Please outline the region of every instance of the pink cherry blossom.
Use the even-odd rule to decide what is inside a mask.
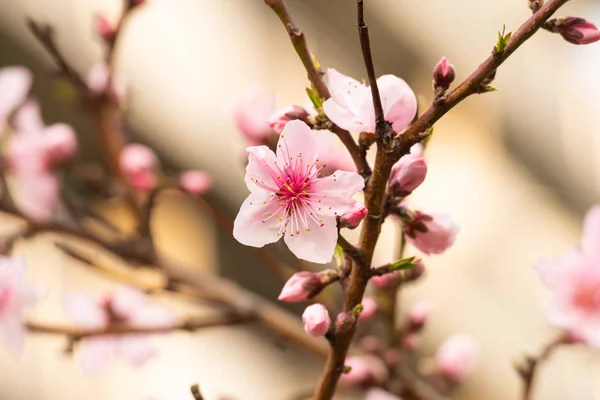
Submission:
[[[332,258],[338,235],[336,217],[350,210],[356,204],[352,197],[364,187],[364,180],[359,174],[345,171],[336,171],[331,176],[321,177],[322,166],[316,150],[317,136],[303,121],[289,121],[279,138],[276,155],[265,146],[248,147],[249,159],[245,180],[251,194],[244,202],[235,220],[233,234],[238,241],[248,246],[259,247],[278,241],[282,237],[289,248],[298,258],[317,263],[328,263]]]
[[[121,170],[129,183],[133,188],[142,191],[151,191],[156,188],[158,181],[158,174],[159,160],[153,150],[146,146],[139,144],[129,144],[122,149],[119,160]]]
[[[371,388],[366,394],[365,400],[402,400],[401,398],[384,390],[380,388]]]
[[[551,323],[562,328],[591,345],[600,348],[600,205],[595,205],[586,215],[580,248],[570,251],[561,257],[539,261],[536,265],[537,271],[545,284],[550,290],[546,303],[546,314]]]
[[[331,97],[323,105],[323,110],[332,122],[349,131],[375,133],[375,113],[370,88],[362,83],[340,73],[334,69],[328,69],[327,73]],[[417,108],[417,101],[414,93],[405,81],[393,75],[383,75],[377,81],[385,119],[391,124],[394,131],[401,132],[408,126],[416,114]]]
[[[463,381],[474,368],[477,362],[477,358],[479,349],[478,343],[472,337],[465,335],[457,334],[450,337],[441,345],[436,354],[435,359],[436,370],[443,376],[453,382],[458,383]]]
[[[369,355],[364,356],[353,356],[347,357],[344,364],[346,366],[351,368],[349,372],[342,374],[340,381],[346,385],[358,387],[364,385],[370,385],[384,382],[388,375],[387,368],[381,359],[377,357]]]
[[[246,87],[243,98],[239,104],[235,107],[233,114],[234,120],[239,130],[246,138],[249,145],[261,145],[267,143],[269,136],[274,132],[268,122],[276,111],[275,96],[265,94],[258,84],[251,84]]]
[[[364,321],[372,319],[376,314],[378,310],[378,305],[376,300],[370,297],[365,297],[361,302],[363,309],[359,316],[359,319]]]
[[[0,68],[0,135],[4,132],[7,120],[14,110],[25,101],[31,86],[32,80],[31,72],[27,68],[18,66]]]
[[[304,271],[293,274],[292,276],[285,284],[278,298],[280,301],[293,302],[297,302],[306,301],[312,292],[318,289],[318,286],[321,286],[320,278],[318,274],[305,271]]]
[[[357,203],[357,205],[351,210],[347,212],[340,218],[340,222],[341,226],[350,229],[354,229],[359,226],[360,222],[367,216],[368,210],[363,203]]]
[[[403,225],[403,229],[407,241],[426,254],[441,254],[454,244],[459,229],[452,219],[451,215],[439,213],[431,213],[427,214],[417,211],[411,223]]]
[[[423,155],[423,145],[417,144],[411,148],[410,154],[404,155],[395,165],[392,170],[388,183],[388,187],[391,194],[395,196],[404,197],[411,193],[424,182],[427,172],[427,165]]]
[[[210,174],[204,171],[193,170],[189,170],[182,173],[179,179],[179,184],[182,189],[190,193],[197,195],[202,195],[211,187],[212,183],[212,178]]]
[[[112,325],[123,325],[133,327],[150,329],[155,328],[170,327],[176,325],[176,319],[173,313],[165,308],[148,304],[145,297],[141,292],[128,288],[121,288],[116,292],[104,297],[90,295],[82,293],[69,293],[64,296],[63,302],[66,311],[74,321],[77,327],[84,330],[97,330],[106,329]],[[107,335],[87,338],[80,343],[79,354],[84,372],[89,373],[99,372],[110,360],[111,355],[123,358],[135,366],[140,366],[156,355],[152,342],[152,334],[125,334],[121,335]]]
[[[306,308],[302,316],[305,331],[311,336],[316,337],[323,337],[327,332],[331,324],[331,320],[327,309],[321,304],[312,304]]]
[[[24,310],[33,306],[42,295],[43,291],[39,288],[28,283],[25,278],[26,267],[26,263],[24,259],[19,257],[0,257],[0,339],[5,347],[12,355],[16,357],[20,355],[24,348],[24,343],[25,331],[22,320],[22,315]]]
[[[68,125],[60,123],[46,127],[42,119],[38,103],[30,99],[17,112],[14,119],[15,133],[11,138],[8,147],[8,160],[11,172],[16,184],[15,196],[19,207],[29,218],[39,222],[45,221],[51,218],[59,199],[60,189],[58,179],[54,172],[54,168],[61,163],[71,158],[76,153],[77,147],[76,137],[72,128]]]

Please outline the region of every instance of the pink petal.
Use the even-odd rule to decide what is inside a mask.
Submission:
[[[29,100],[16,112],[14,121],[16,130],[22,133],[30,133],[41,134],[45,127],[42,117],[39,103],[35,100]]]
[[[123,358],[135,366],[140,366],[142,365],[154,357],[157,353],[154,347],[153,347],[151,338],[147,335],[126,335],[115,339],[115,351],[118,356]]]
[[[77,150],[77,138],[74,130],[70,125],[63,123],[58,123],[49,126],[45,129],[43,139],[47,154],[53,163],[61,163],[73,157]]]
[[[417,100],[415,94],[407,83],[403,80],[393,75],[384,75],[377,80],[386,121],[390,122],[395,132],[400,132],[404,130],[412,120],[416,114],[417,110]]]
[[[164,307],[158,306],[145,305],[130,316],[129,323],[133,326],[144,328],[153,328],[172,327],[177,324],[177,319],[175,314],[169,309]]]
[[[259,143],[263,141],[273,132],[268,122],[273,113],[277,110],[274,96],[267,96],[258,84],[251,84],[246,87],[243,100],[238,104],[234,110],[233,115],[234,120],[238,128],[247,138],[250,142]]]
[[[234,222],[233,236],[241,243],[248,246],[257,247],[262,247],[267,244],[276,242],[280,237],[278,233],[282,224],[278,217],[274,215],[269,218],[269,213],[275,214],[278,213],[278,204],[271,200],[271,194],[264,191],[255,193],[251,193],[244,201]]]
[[[138,290],[130,287],[125,286],[119,288],[111,297],[111,310],[120,317],[126,319],[131,317],[142,308],[146,305],[146,301],[147,299],[145,294]]]
[[[349,110],[342,107],[331,98],[324,102],[323,106],[323,110],[329,119],[338,126],[346,130],[353,132],[360,132],[367,131],[367,126],[354,114]]]
[[[98,337],[86,339],[79,345],[79,355],[84,373],[89,374],[94,374],[99,372],[107,365],[114,347],[114,339],[111,337]]]
[[[564,294],[554,292],[549,294],[544,305],[546,315],[552,324],[565,328],[573,327],[578,322],[579,311],[572,305]]]
[[[297,257],[305,260],[311,262],[323,264],[331,261],[337,241],[338,236],[336,219],[332,216],[320,216],[322,220],[321,225],[310,218],[308,221],[308,227],[311,231],[303,231],[298,234],[294,234],[286,233],[284,240],[291,252]]]
[[[565,281],[572,269],[582,262],[582,257],[578,252],[573,250],[560,257],[551,259],[543,259],[538,261],[534,264],[534,268],[546,286],[550,288],[555,288]]]
[[[327,165],[325,166],[322,171],[324,175],[330,175],[338,169],[351,172],[357,172],[356,166],[352,158],[347,150],[343,145],[335,134],[327,130],[314,131],[316,136],[317,152],[320,161]]]
[[[311,165],[317,156],[316,151],[317,147],[315,137],[312,131],[308,125],[302,121],[298,120],[292,120],[286,124],[280,136],[277,147],[277,158],[281,169],[289,161],[290,157],[296,157],[301,154],[301,162],[306,165]]]
[[[581,241],[581,246],[584,252],[596,255],[600,255],[600,205],[596,205],[590,209],[586,215],[584,222],[583,234]]]
[[[353,208],[356,202],[352,198],[356,193],[364,188],[364,179],[356,173],[338,170],[331,175],[320,179],[316,181],[311,185],[310,194],[317,197],[321,200],[322,208],[319,212],[328,215],[341,215]]]
[[[365,85],[350,77],[340,73],[336,70],[331,68],[327,70],[328,82],[328,86],[331,94],[331,98],[340,106],[356,115],[358,112],[366,97],[370,96],[370,91]]]
[[[0,134],[4,129],[5,121],[8,117],[19,105],[25,101],[31,86],[32,81],[32,77],[31,73],[28,69],[23,67],[14,66],[0,69]]]
[[[589,317],[577,324],[574,330],[578,336],[582,336],[587,343],[596,348],[600,348],[600,315],[595,315],[597,316]]]
[[[8,312],[4,312],[0,320],[0,337],[5,347],[12,356],[19,357],[22,353],[24,349],[25,332],[21,318],[20,312],[17,310],[9,310]]]
[[[88,294],[71,292],[63,295],[62,302],[64,308],[66,312],[73,320],[76,326],[82,329],[100,329],[106,327],[108,324],[108,316],[102,307],[100,300],[96,297]]]
[[[102,61],[94,64],[90,69],[87,76],[87,85],[89,90],[93,93],[97,95],[103,94],[107,89],[109,83],[110,77],[110,70],[106,62]]]
[[[29,172],[14,175],[18,189],[16,193],[18,207],[31,219],[37,222],[44,222],[50,220],[58,203],[60,192],[58,178],[51,172]]]
[[[274,153],[266,146],[254,146],[246,148],[249,155],[246,170],[245,181],[248,188],[251,192],[263,192],[266,190],[258,184],[265,185],[276,190],[278,186],[274,178],[279,175],[276,169],[276,158]]]

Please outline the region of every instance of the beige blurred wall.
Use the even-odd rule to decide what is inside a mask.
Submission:
[[[456,399],[517,399],[518,382],[510,364],[526,350],[533,351],[554,332],[546,325],[541,310],[543,291],[530,266],[538,256],[558,254],[576,243],[579,235],[581,213],[571,213],[562,200],[575,198],[578,209],[598,199],[598,165],[584,164],[595,157],[572,157],[600,147],[585,145],[596,129],[593,101],[582,105],[577,87],[568,83],[581,67],[570,58],[584,48],[572,48],[545,32],[521,49],[497,76],[498,93],[471,99],[438,124],[431,145],[429,179],[411,202],[425,210],[451,212],[462,227],[458,242],[446,255],[426,259],[429,279],[402,294],[405,304],[427,297],[436,301],[437,309],[425,337],[424,353],[432,353],[445,336],[458,331],[473,334],[482,342],[482,360],[473,379],[457,394]],[[153,0],[131,20],[119,50],[118,69],[131,91],[130,121],[137,138],[155,146],[168,164],[205,168],[215,175],[217,199],[233,212],[245,194],[241,157],[243,146],[227,113],[247,81],[256,81],[277,92],[280,105],[303,102],[304,73],[279,23],[260,0]],[[138,373],[120,365],[95,380],[82,377],[71,360],[56,362],[59,343],[35,338],[19,368],[2,353],[0,363],[6,371],[0,378],[22,393],[20,398],[128,398],[187,399],[187,384],[200,381],[211,396],[222,390],[245,399],[281,399],[313,380],[317,371],[274,348],[268,338],[240,329],[227,329],[166,341],[162,358]],[[378,1],[366,2],[378,71],[399,74],[417,89],[423,109],[430,99],[430,69],[442,54],[452,58],[462,79],[490,52],[496,32],[505,23],[510,30],[529,15],[523,0],[511,2],[465,0],[450,2],[439,0],[403,1]],[[119,1],[65,0],[32,1],[6,0],[0,1],[1,60],[28,63],[40,73],[49,62],[24,29],[23,18],[28,15],[55,25],[60,45],[83,74],[100,55],[100,48],[92,35],[92,14],[104,10],[116,16]],[[289,0],[289,7],[323,64],[357,76],[364,75],[355,29],[354,1]],[[204,235],[212,230],[202,212],[187,206],[180,216],[165,214],[160,230],[166,237],[178,234],[189,214],[198,219],[198,229],[188,225],[180,251],[171,250],[192,264],[224,269],[273,299],[277,291],[275,281],[262,285],[264,271],[247,261],[248,255],[222,233],[209,240]],[[592,353],[571,349],[559,352],[544,371],[536,398],[585,400],[599,398],[592,383],[599,380],[597,364]],[[39,73],[36,93],[43,96],[48,117],[75,121],[84,142],[90,142],[90,125],[67,106],[54,106],[46,77]],[[50,262],[38,255],[45,250],[30,250],[41,279],[48,279],[49,263],[60,267],[65,261],[55,254]],[[396,244],[391,232],[381,239],[379,260]],[[582,12],[585,1],[574,1],[569,11]],[[189,254],[194,242],[203,243],[202,250]],[[72,383],[55,385],[60,376],[67,376]],[[73,283],[87,282],[87,277],[75,277]],[[222,379],[228,370],[237,377]],[[276,254],[285,254],[279,246],[274,246]],[[61,275],[53,283],[60,286]]]

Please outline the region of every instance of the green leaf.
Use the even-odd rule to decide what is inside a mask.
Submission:
[[[337,267],[339,268],[343,267],[345,259],[344,258],[344,254],[343,249],[340,245],[336,245],[334,254],[336,262]]]
[[[363,305],[361,304],[357,304],[359,305],[355,306],[352,312],[352,314],[357,318],[364,309]]]
[[[415,261],[415,256],[395,261],[394,263],[390,264],[389,268],[390,272],[395,271],[400,271],[410,269],[416,267],[417,265]]]
[[[481,89],[481,93],[495,92],[499,90],[491,86],[486,86]]]
[[[503,26],[502,32],[498,32],[498,38],[497,43],[494,48],[494,53],[497,54],[501,53],[505,49],[512,34],[511,32],[505,34],[505,26]]]
[[[306,87],[306,92],[313,105],[318,112],[322,109],[323,101],[323,100],[319,95],[317,91],[314,87],[311,86],[310,88]]]

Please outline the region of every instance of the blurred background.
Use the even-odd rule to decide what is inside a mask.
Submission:
[[[600,198],[600,127],[597,94],[600,90],[600,45],[575,46],[543,31],[524,45],[500,70],[493,85],[499,92],[471,98],[438,123],[428,151],[429,176],[409,202],[420,210],[450,212],[461,227],[456,245],[444,255],[425,259],[427,278],[402,292],[402,304],[407,306],[422,298],[432,299],[437,306],[424,335],[422,354],[432,354],[446,336],[456,332],[471,334],[481,342],[481,358],[475,373],[453,398],[494,400],[517,399],[520,383],[511,365],[525,352],[534,352],[554,334],[542,315],[543,288],[530,266],[538,257],[558,255],[578,243],[583,213]],[[233,125],[230,112],[248,82],[257,82],[277,95],[278,105],[305,104],[306,76],[277,17],[259,0],[151,0],[132,17],[117,52],[117,73],[125,79],[130,94],[128,118],[134,138],[155,148],[169,168],[205,168],[216,180],[211,195],[233,217],[247,192],[242,182],[244,141]],[[61,354],[63,343],[59,338],[29,337],[23,359],[16,361],[0,351],[0,400],[130,399],[151,400],[189,399],[188,385],[199,382],[209,400],[221,392],[242,399],[281,400],[313,385],[321,367],[320,361],[302,355],[297,349],[274,346],[272,336],[244,326],[168,336],[160,340],[161,357],[138,371],[118,361],[97,377],[84,376],[77,362]],[[488,56],[503,25],[512,32],[530,15],[526,0],[423,0],[417,1],[369,0],[366,7],[377,74],[392,73],[406,79],[418,95],[422,110],[431,102],[431,68],[444,55],[456,66],[459,81],[465,78]],[[34,95],[42,101],[46,122],[65,121],[76,126],[85,158],[95,158],[97,145],[89,119],[71,106],[56,100],[50,60],[25,27],[26,16],[54,26],[59,45],[74,67],[83,74],[101,57],[102,47],[92,31],[95,14],[118,18],[121,0],[0,0],[0,66],[22,64],[36,72]],[[221,272],[274,301],[281,287],[227,232],[219,232],[196,202],[174,195],[161,197],[153,223],[159,247],[186,266]],[[323,65],[358,78],[365,76],[356,30],[355,3],[348,0],[287,0],[289,11],[308,37],[310,47]],[[536,390],[535,399],[600,399],[600,360],[591,349],[570,348],[559,350],[545,366]],[[32,277],[52,287],[50,295],[35,314],[46,320],[64,320],[59,303],[61,289],[103,290],[110,284],[74,266],[42,237],[19,247],[32,264]],[[566,5],[559,14],[581,16],[600,23],[600,2],[577,0]],[[385,262],[396,245],[397,235],[388,228],[379,243],[378,260]],[[284,247],[275,244],[268,249],[283,260],[290,260]],[[168,303],[184,312],[184,306]]]

